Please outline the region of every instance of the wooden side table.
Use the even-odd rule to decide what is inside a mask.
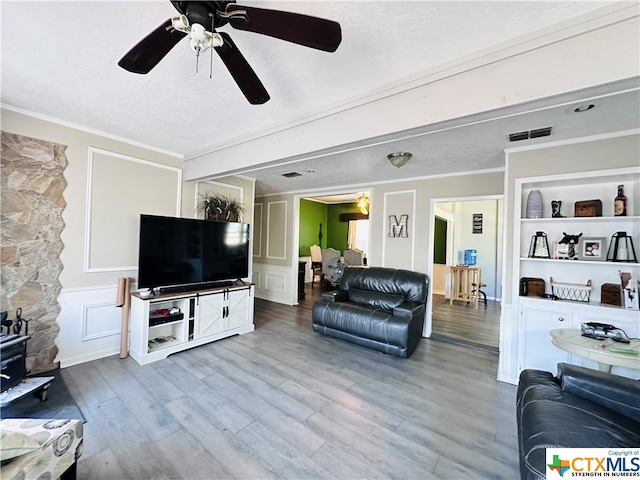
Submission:
[[[480,267],[472,267],[464,265],[450,267],[451,274],[450,295],[450,306],[456,300],[467,302],[473,302],[476,309],[478,309],[479,290],[481,283],[481,271]]]

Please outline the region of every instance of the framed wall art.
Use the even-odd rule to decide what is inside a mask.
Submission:
[[[482,234],[483,228],[483,214],[481,213],[474,213],[472,217],[472,233],[475,234]]]
[[[607,239],[604,237],[581,237],[579,241],[578,252],[578,260],[597,261],[605,261],[607,249],[606,247]]]

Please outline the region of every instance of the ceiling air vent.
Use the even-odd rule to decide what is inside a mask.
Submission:
[[[546,127],[544,128],[536,129],[529,131],[518,132],[509,134],[509,141],[512,142],[548,136],[550,136],[552,132],[552,127]]]
[[[296,172],[289,172],[281,175],[287,178],[291,178],[300,176],[303,174]]]
[[[537,129],[530,131],[530,138],[536,138],[549,136],[551,135],[552,127],[547,127],[543,128]]]
[[[509,134],[509,139],[511,142],[525,140],[529,138],[529,132],[527,131],[525,132],[521,132]]]

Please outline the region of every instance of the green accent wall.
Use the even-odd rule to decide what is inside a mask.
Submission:
[[[447,230],[447,221],[439,217],[435,217],[434,228],[434,264],[446,264],[446,252]]]
[[[318,239],[319,225],[322,224],[322,234],[323,232],[322,248],[326,248],[327,244],[327,225],[328,205],[312,201],[300,199],[300,214],[299,249],[299,256],[310,256],[310,245],[318,244]]]
[[[328,205],[328,231],[327,246],[339,250],[342,255],[347,248],[348,234],[348,222],[339,221],[340,214],[345,213],[359,213],[360,210],[355,202],[352,203],[336,204]]]
[[[329,205],[304,199],[300,199],[300,208],[299,256],[310,256],[310,246],[318,243],[318,237],[319,225],[322,224],[322,230],[323,236],[321,248],[333,248],[339,250],[342,254],[347,249],[348,231],[348,222],[342,222],[338,219],[341,213],[358,213],[359,210],[356,203],[335,204]]]

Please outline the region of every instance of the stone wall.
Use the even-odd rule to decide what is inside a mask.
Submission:
[[[1,201],[0,216],[1,238],[1,279],[0,310],[9,312],[9,319],[14,319],[17,307],[22,308],[24,318],[30,321],[28,325],[29,333],[32,337],[27,344],[28,353],[27,367],[32,373],[46,371],[57,367],[54,361],[58,351],[55,341],[60,329],[56,321],[60,311],[58,297],[61,287],[59,277],[62,267],[60,256],[63,246],[61,235],[64,225],[62,214],[66,204],[62,194],[67,184],[63,173],[67,164],[65,146],[27,137],[1,132]]]

